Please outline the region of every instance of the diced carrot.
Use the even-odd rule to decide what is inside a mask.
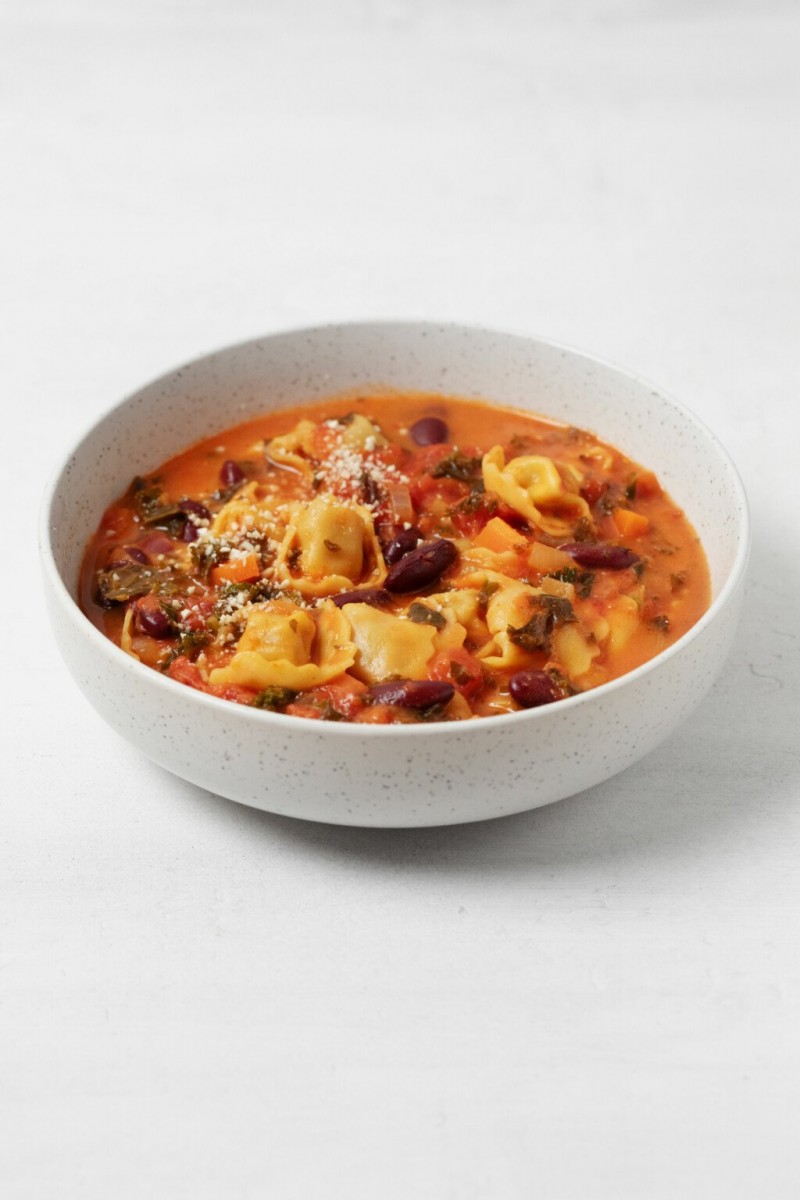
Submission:
[[[516,550],[526,539],[516,530],[500,517],[492,517],[474,539],[474,545],[498,553],[510,550]]]
[[[258,579],[261,573],[258,557],[255,553],[248,553],[244,558],[234,559],[214,567],[210,574],[211,582],[216,586],[223,583],[240,583]]]
[[[613,520],[620,535],[629,538],[637,538],[647,533],[649,529],[649,519],[644,515],[628,509],[618,508],[612,514]]]

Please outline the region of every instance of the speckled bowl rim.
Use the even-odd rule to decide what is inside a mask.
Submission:
[[[173,695],[190,692],[195,702],[230,715],[233,709],[243,721],[281,728],[302,728],[307,734],[313,730],[321,737],[410,738],[440,737],[455,727],[471,726],[476,722],[498,728],[514,724],[545,721],[553,711],[601,702],[603,697],[631,686],[689,647],[728,605],[744,579],[751,549],[751,525],[749,505],[742,478],[731,456],[713,430],[687,406],[646,377],[599,356],[562,342],[521,331],[457,322],[404,319],[390,320],[353,320],[310,326],[288,327],[221,347],[168,370],[114,404],[86,427],[52,472],[41,502],[39,518],[39,547],[44,577],[80,624],[98,652],[120,669],[126,670]],[[495,337],[510,336],[554,349],[609,370],[652,391],[661,401],[669,405],[711,445],[730,474],[739,503],[739,521],[736,529],[737,545],[734,561],[716,597],[698,621],[672,645],[630,672],[599,686],[550,705],[503,714],[473,718],[471,722],[385,725],[314,721],[289,714],[276,714],[241,705],[192,689],[138,662],[103,635],[84,613],[67,588],[56,564],[50,537],[52,508],[71,459],[92,435],[147,388],[191,366],[250,345],[284,336],[313,337],[366,327],[458,332]]]

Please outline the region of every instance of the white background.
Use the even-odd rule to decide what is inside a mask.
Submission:
[[[365,0],[339,4],[206,0],[6,0],[0,11],[0,146],[3,457],[2,849],[0,910],[1,1190],[6,1199],[487,1198],[793,1197],[797,1195],[800,796],[797,415],[800,314],[800,12],[796,3],[602,0],[595,3]],[[752,500],[755,543],[745,616],[730,664],[693,719],[645,761],[601,787],[548,809],[493,823],[434,831],[372,832],[303,824],[236,807],[165,774],[109,732],[71,683],[45,625],[35,553],[35,511],[48,471],[90,419],[158,373],[216,347],[278,328],[335,319],[394,316],[467,320],[550,336],[635,368],[683,399],[714,428],[739,464]]]

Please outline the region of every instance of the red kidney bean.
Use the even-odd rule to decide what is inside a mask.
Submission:
[[[246,477],[238,463],[233,460],[226,460],[222,465],[220,471],[220,481],[225,488],[235,487],[244,482]]]
[[[455,687],[447,682],[429,681],[399,680],[371,685],[368,695],[371,702],[394,706],[401,706],[419,710],[448,703],[455,695]]]
[[[171,637],[174,631],[172,623],[169,618],[160,607],[153,605],[145,605],[140,603],[135,606],[135,623],[137,628],[141,633],[157,639],[165,639]]]
[[[106,570],[128,565],[132,562],[142,565],[148,565],[150,561],[146,553],[137,546],[116,546],[113,550],[106,566]]]
[[[513,675],[509,681],[509,690],[512,697],[517,704],[524,708],[536,707],[553,702],[561,698],[561,694],[557,686],[552,679],[546,672],[538,670],[523,670]]]
[[[159,531],[153,531],[141,538],[140,545],[143,551],[150,556],[171,553],[174,549],[174,545],[170,538]]]
[[[198,527],[190,520],[187,519],[182,530],[181,539],[184,543],[190,543],[194,542],[198,539],[199,533]]]
[[[346,604],[357,603],[364,603],[379,607],[390,603],[392,598],[389,592],[383,588],[365,588],[346,591],[330,597],[335,605],[340,608]]]
[[[566,543],[558,548],[568,554],[580,565],[590,569],[622,570],[631,567],[640,561],[640,557],[627,548],[606,543]]]
[[[390,566],[397,562],[412,550],[416,548],[417,544],[423,539],[423,533],[416,527],[400,530],[393,539],[389,542],[384,551],[384,557],[386,564]]]
[[[193,516],[202,520],[210,520],[211,515],[208,509],[200,502],[186,497],[179,502],[179,507],[185,514]]]
[[[438,417],[430,416],[419,419],[413,424],[409,431],[412,440],[418,445],[423,446],[447,443],[449,438],[449,432],[446,423]]]
[[[434,583],[457,558],[457,549],[453,542],[446,539],[437,539],[423,544],[410,551],[391,567],[384,582],[384,586],[391,592],[404,593],[419,591]]]

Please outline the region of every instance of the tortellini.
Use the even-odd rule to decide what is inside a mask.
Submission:
[[[366,506],[338,503],[327,496],[319,496],[306,505],[295,506],[276,559],[276,578],[284,585],[309,596],[326,596],[350,589],[356,582],[366,586],[377,586],[385,578],[386,570],[380,545],[374,530],[371,511]]]
[[[211,535],[217,538],[252,533],[264,536],[273,536],[280,527],[267,500],[264,487],[256,482],[251,482],[240,489],[219,511],[213,519],[210,528]]]
[[[529,655],[511,640],[508,632],[509,628],[521,628],[529,621],[536,607],[537,590],[530,585],[491,570],[482,570],[466,577],[461,581],[480,596],[482,590],[486,596],[485,611],[485,627],[490,635],[477,653],[477,657],[489,668],[511,667],[516,668],[528,665]]]
[[[130,606],[126,611],[122,626],[120,638],[120,646],[127,654],[140,661],[140,657],[133,647],[134,613],[134,609]]]
[[[275,685],[298,691],[309,689],[331,680],[354,664],[356,649],[350,637],[350,626],[343,613],[330,602],[324,602],[316,611],[316,618],[287,600],[274,600],[250,613],[236,651],[227,666],[210,671],[209,682],[213,685],[236,685],[260,689]]]
[[[365,523],[363,515],[348,506],[324,504],[317,501],[300,510],[295,521],[296,543],[301,555],[303,573],[316,578],[339,574],[351,581],[359,579],[362,573],[364,560]]]
[[[489,599],[486,608],[486,622],[492,638],[483,648],[479,656],[487,666],[515,668],[527,665],[530,657],[523,648],[513,642],[508,632],[509,628],[517,629],[526,625],[535,611],[537,592],[532,586],[508,578]]]
[[[455,588],[451,591],[432,595],[425,598],[424,604],[442,615],[446,622],[445,627],[439,630],[436,638],[437,648],[441,650],[448,650],[463,646],[468,637],[475,643],[483,642],[487,635],[487,627],[481,613],[479,589],[473,588]]]
[[[538,528],[553,536],[569,536],[577,519],[581,517],[590,518],[590,511],[585,499],[566,486],[565,479],[576,488],[577,482],[573,473],[566,468],[559,469],[552,459],[542,456],[518,456],[506,463],[503,448],[498,445],[488,451],[482,459],[482,471],[485,488],[493,492]]]
[[[580,683],[585,675],[589,672],[595,659],[600,653],[600,646],[576,624],[566,624],[555,630],[552,635],[552,648],[555,658],[568,678],[576,683]]]
[[[365,415],[356,413],[351,415],[347,421],[339,427],[338,433],[340,442],[351,449],[359,451],[370,451],[387,444],[387,440],[382,433],[377,425]]]
[[[294,428],[286,434],[271,439],[266,445],[265,450],[268,458],[277,465],[297,471],[309,480],[313,478],[313,468],[310,459],[317,427],[315,423],[309,420],[301,420]]]
[[[371,683],[394,678],[419,680],[427,677],[427,665],[435,650],[435,628],[427,624],[419,624],[384,612],[364,603],[345,604],[342,610],[350,625],[352,639],[356,649],[352,673],[366,682]]]
[[[609,628],[608,637],[608,646],[612,653],[624,648],[640,627],[639,607],[634,598],[626,595],[619,595],[606,612],[606,619]]]
[[[522,629],[541,608],[540,596],[571,602],[574,598],[573,584],[555,579],[545,579],[539,588],[491,571],[478,572],[467,582],[475,584],[492,593],[487,598],[485,619],[490,636],[477,655],[486,666],[493,669],[507,668],[514,670],[525,668],[530,662],[530,652],[512,639],[510,631]],[[591,668],[601,649],[598,638],[574,619],[553,629],[549,636],[551,658],[573,682],[579,683]]]

